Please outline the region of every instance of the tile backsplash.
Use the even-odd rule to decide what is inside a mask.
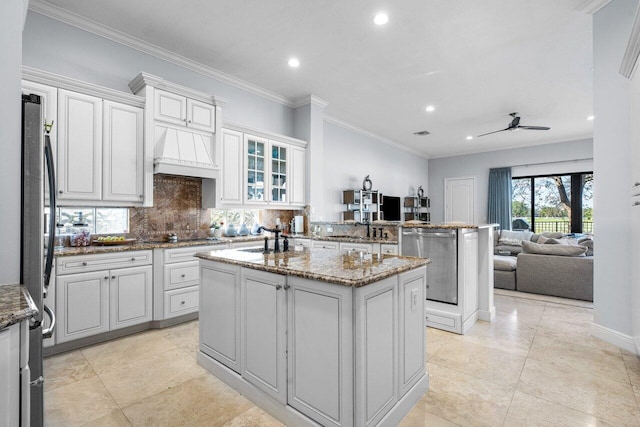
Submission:
[[[202,179],[167,175],[155,174],[154,179],[154,207],[129,208],[129,215],[130,237],[152,241],[163,241],[169,233],[176,233],[179,239],[195,239],[208,237],[211,214],[211,209],[201,209],[202,185]],[[263,210],[261,216],[261,223],[268,227],[273,227],[278,217],[283,225],[288,225],[294,215],[304,215],[305,211],[277,210]],[[305,219],[305,230],[308,224]]]

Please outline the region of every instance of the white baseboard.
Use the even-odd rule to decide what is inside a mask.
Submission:
[[[595,323],[592,323],[591,328],[591,335],[597,338],[619,347],[635,354],[640,355],[639,348],[640,350],[640,336],[636,337],[633,337]]]
[[[478,310],[478,319],[483,321],[492,322],[495,320],[495,306],[492,306],[490,310]]]

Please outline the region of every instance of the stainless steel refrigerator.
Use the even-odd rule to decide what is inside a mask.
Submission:
[[[27,95],[22,94],[22,185],[21,198],[22,202],[21,229],[21,281],[26,287],[38,308],[39,314],[31,320],[29,338],[30,401],[22,401],[21,413],[25,414],[25,406],[29,407],[29,420],[21,419],[21,425],[42,426],[44,413],[43,388],[44,376],[42,358],[42,346],[43,338],[50,337],[55,326],[55,317],[53,311],[43,303],[47,292],[53,264],[53,241],[55,233],[55,224],[56,188],[52,149],[48,134],[50,127],[45,128],[40,96],[31,94]],[[43,328],[45,316],[49,317],[47,329]],[[48,197],[45,208],[45,189]],[[45,232],[49,240],[45,243]],[[44,215],[47,208],[48,215]]]

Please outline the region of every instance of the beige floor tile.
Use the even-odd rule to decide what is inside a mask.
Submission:
[[[542,317],[543,308],[530,310],[526,306],[518,308],[516,307],[508,310],[498,310],[496,307],[496,314],[494,322],[504,328],[518,329],[523,328],[531,328],[535,329],[538,325]]]
[[[254,406],[227,422],[222,426],[227,427],[284,427],[284,425],[274,418],[256,406]]]
[[[195,352],[198,348],[199,336],[198,321],[196,320],[160,330],[159,333],[174,343],[177,347],[189,352],[191,351]]]
[[[67,385],[77,381],[85,379],[97,375],[86,359],[79,350],[69,352],[45,358],[43,361],[43,365],[45,381],[45,390],[49,391],[55,388]]]
[[[535,337],[530,351],[528,357],[534,359],[552,364],[562,369],[573,370],[584,373],[588,375],[595,375],[627,384],[631,383],[621,354],[610,352],[589,346],[568,343],[562,340],[540,334]]]
[[[517,383],[526,359],[525,356],[512,354],[501,350],[461,340],[451,340],[442,347],[429,363],[448,368],[514,389]]]
[[[416,406],[407,415],[398,426],[401,427],[456,427],[459,425],[430,413],[428,413],[418,406]]]
[[[591,415],[578,411],[541,399],[520,392],[516,392],[511,403],[504,425],[506,427],[538,426],[543,427],[549,426],[560,427],[589,426],[612,426]]]
[[[427,367],[430,377],[430,389],[422,398],[417,405],[426,412],[463,426],[497,426],[501,425],[506,415],[513,393],[512,389],[447,368],[429,363]]]
[[[95,420],[93,420],[84,425],[83,427],[131,427],[131,424],[126,417],[122,411],[123,410],[118,409],[105,416]]]
[[[623,356],[623,360],[626,367],[630,382],[635,386],[640,386],[640,359],[635,355],[626,352]]]
[[[457,335],[456,339],[478,344],[493,348],[499,349],[511,353],[526,356],[528,352],[535,335],[535,328],[523,327],[516,328],[504,327],[498,322],[489,322],[479,321],[464,335]]]
[[[45,426],[62,426],[66,427],[79,426],[100,418],[118,409],[116,403],[97,376],[92,377],[46,391],[44,395],[45,411]]]
[[[611,380],[581,371],[569,370],[565,367],[559,367],[550,363],[543,362],[528,358],[518,385],[518,391],[583,412],[593,415],[615,425],[640,425],[640,412],[631,385]]]
[[[198,376],[162,392],[149,397],[123,409],[124,413],[134,426],[219,426],[236,417],[253,406],[248,400],[211,375],[207,373]]]
[[[429,327],[426,327],[426,360],[430,360],[438,351],[442,346],[454,338],[455,334]]]
[[[121,408],[129,405],[137,401],[156,394],[206,372],[196,364],[194,360],[179,349],[176,348],[167,352],[160,353],[154,356],[127,363],[120,366],[115,366],[103,372],[99,375],[104,384]]]
[[[620,352],[619,348],[613,345],[592,336],[591,335],[591,322],[585,323],[577,323],[563,322],[554,318],[549,320],[543,319],[537,330],[537,335],[541,334],[575,344],[580,345],[587,346],[615,353]]]
[[[125,337],[82,349],[82,353],[89,362],[95,371],[99,374],[105,371],[128,363],[132,363],[148,357],[157,355],[163,352],[171,351],[177,349],[176,345],[168,339],[156,331],[152,330]]]

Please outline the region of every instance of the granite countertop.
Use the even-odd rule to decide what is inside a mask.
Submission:
[[[401,227],[406,228],[419,228],[442,229],[479,229],[478,225],[464,224],[452,223],[438,224],[434,224],[421,222],[417,222],[407,221],[402,224]]]
[[[0,285],[0,330],[6,327],[34,316],[39,313],[35,305],[29,293],[23,285],[17,284],[10,284],[8,285]]]
[[[382,238],[370,238],[354,235],[356,236],[347,236],[343,235],[337,236],[325,235],[323,236],[315,236],[309,237],[313,240],[326,241],[334,241],[356,243],[371,243],[394,244],[398,244],[397,240],[386,239]]]
[[[388,255],[383,255],[379,261],[377,255],[369,259],[361,260],[358,251],[349,252],[326,249],[313,248],[302,251],[291,251],[283,253],[255,253],[238,250],[226,250],[197,253],[196,257],[206,260],[216,261],[284,275],[289,275],[347,286],[358,287],[370,284],[391,276],[426,265],[432,261],[426,258],[422,258]]]

